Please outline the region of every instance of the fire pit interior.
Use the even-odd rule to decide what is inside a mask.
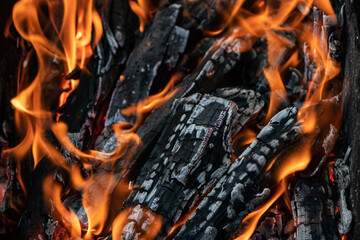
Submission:
[[[360,35],[359,30],[360,4],[353,0],[63,0],[20,0],[2,2],[0,57],[0,121],[2,127],[0,133],[0,239],[115,239],[217,240],[222,239],[294,239],[309,240],[360,239],[360,120]]]

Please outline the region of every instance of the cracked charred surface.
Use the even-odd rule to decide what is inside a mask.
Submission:
[[[352,235],[353,239],[360,239],[360,178],[360,148],[358,147],[360,143],[360,125],[358,120],[360,117],[360,98],[359,85],[360,73],[359,69],[360,65],[360,45],[359,38],[360,6],[358,1],[345,0],[344,15],[345,15],[344,34],[347,37],[344,46],[346,46],[344,61],[344,87],[345,91],[344,102],[344,122],[342,126],[346,142],[343,144],[350,146],[352,149],[352,153],[349,160],[350,164],[350,176],[351,180],[350,189],[350,201],[354,216],[354,223],[353,227],[354,231]]]
[[[297,112],[296,108],[287,108],[274,116],[266,127],[258,134],[257,138],[241,155],[229,168],[212,190],[202,201],[189,220],[181,229],[175,239],[200,239],[202,238],[206,228],[210,226],[216,229],[217,236],[228,237],[236,231],[242,220],[247,214],[255,209],[270,193],[269,189],[264,189],[261,194],[257,194],[256,190],[262,176],[271,160],[289,144],[293,143],[300,137],[302,130],[300,125],[296,118]]]
[[[117,82],[115,89],[112,95],[108,112],[106,118],[105,126],[109,126],[118,122],[127,122],[134,123],[134,117],[125,116],[120,112],[132,104],[136,104],[142,99],[149,95],[150,89],[160,67],[163,61],[170,66],[176,65],[177,59],[170,59],[169,55],[176,56],[184,51],[184,44],[186,47],[188,32],[184,29],[180,30],[180,27],[175,27],[176,22],[182,8],[180,5],[174,4],[157,13],[151,26],[142,40],[130,55],[125,69],[123,73],[124,79]],[[178,41],[182,44],[176,49],[176,44],[170,45],[171,39],[179,35],[183,37]]]
[[[209,93],[215,90],[218,84],[230,72],[240,64],[241,53],[236,50],[249,46],[251,40],[246,37],[242,39],[231,37],[227,37],[219,40],[208,50],[203,60],[197,68],[189,74],[176,86],[178,90],[173,97],[152,112],[136,132],[142,140],[143,144],[139,146],[133,158],[134,160],[129,163],[128,169],[125,170],[125,177],[133,181],[138,175],[139,170],[146,160],[142,154],[148,154],[151,150],[164,127],[167,120],[168,111],[175,99],[191,95],[198,92],[201,93]],[[97,149],[103,152],[110,152],[114,150],[116,146],[116,137],[111,133],[107,133],[101,141]],[[122,164],[121,159],[118,164],[117,168],[121,168]]]
[[[318,240],[333,239],[340,239],[335,222],[334,209],[334,204],[332,198],[331,188],[329,188],[329,176],[327,175],[327,171],[323,171],[311,178],[307,178],[297,177],[293,183],[293,193],[291,202],[294,224],[296,231],[295,239],[303,240],[320,239]]]
[[[180,217],[191,210],[199,199],[212,189],[215,184],[230,166],[232,153],[231,138],[262,109],[263,103],[253,91],[237,89],[225,89],[217,94],[227,96],[236,102],[221,98],[208,95],[197,94],[175,100],[170,114],[160,137],[136,181],[139,187],[134,190],[124,204],[125,208],[136,205],[146,206],[163,218],[162,236],[166,236],[172,226]],[[134,235],[137,228],[134,226]],[[141,226],[141,221],[136,225]]]

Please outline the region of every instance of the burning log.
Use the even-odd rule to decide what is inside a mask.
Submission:
[[[135,120],[127,117],[123,115],[122,110],[138,102],[148,96],[153,82],[159,71],[163,60],[169,69],[176,64],[179,53],[183,52],[186,45],[188,33],[187,31],[178,27],[175,27],[176,21],[181,10],[181,6],[175,4],[158,12],[155,17],[151,26],[146,33],[144,38],[135,49],[130,56],[125,70],[122,74],[123,78],[119,80],[113,93],[106,119],[105,126],[109,126],[117,122],[126,122],[135,123]]]
[[[140,187],[135,189],[125,202],[124,207],[140,204],[147,207],[162,217],[163,221],[162,233],[165,237],[173,224],[183,215],[192,209],[201,196],[210,191],[229,166],[231,161],[231,138],[253,117],[257,115],[262,108],[262,102],[252,91],[238,90],[221,91],[223,96],[230,96],[238,103],[239,108],[234,102],[212,96],[196,94],[186,98],[175,100],[169,117],[171,120],[167,122],[158,141],[147,162],[143,168],[137,180]],[[142,222],[136,224],[141,227]]]
[[[350,180],[357,179],[356,146],[356,134],[341,126],[342,102],[354,98],[356,91],[343,89],[342,78],[359,75],[349,68],[349,59],[341,63],[348,56],[357,56],[356,44],[357,25],[351,25],[359,5],[346,0],[344,8],[338,1],[334,1],[336,17],[329,1],[218,1],[210,0],[185,2],[143,1],[76,1],[71,11],[67,1],[21,1],[14,8],[14,24],[27,46],[22,60],[20,94],[12,100],[16,118],[0,116],[5,129],[1,136],[0,184],[9,176],[4,196],[0,198],[2,205],[1,223],[7,218],[18,222],[18,238],[41,237],[51,239],[71,238],[140,239],[217,239],[221,238],[258,239],[264,238],[335,239],[357,236],[357,184]],[[336,159],[332,167],[334,181],[330,183],[326,166],[344,147],[339,143],[342,138],[349,140],[355,155],[348,151],[343,158]],[[21,130],[23,139],[18,146],[12,122]],[[347,40],[353,48],[341,48],[345,30],[349,33]],[[8,94],[0,100],[1,109],[11,110],[1,105],[11,99]],[[354,111],[355,105],[345,108],[346,117]],[[286,196],[286,186],[290,186],[290,201]],[[12,88],[9,84],[0,81],[0,87]],[[4,175],[4,161],[8,161],[7,169],[8,175]],[[260,219],[256,234],[250,237]],[[358,86],[352,77],[348,82]],[[284,194],[284,201],[278,198]]]
[[[294,180],[293,193],[293,199],[291,202],[293,216],[296,233],[295,239],[341,239],[335,225],[334,210],[334,206],[332,200],[332,195],[327,194],[327,187],[325,182],[328,178],[327,174],[318,174],[317,176],[310,178],[300,178]],[[330,206],[328,205],[330,200]]]
[[[340,219],[338,225],[339,232],[342,236],[348,233],[350,229],[350,225],[352,221],[352,214],[347,205],[347,196],[346,192],[350,185],[350,171],[348,166],[346,163],[350,156],[351,148],[348,148],[344,157],[345,158],[339,158],[335,160],[334,167],[334,181],[338,191],[337,193],[338,199],[337,205],[339,208]]]
[[[199,206],[189,220],[181,229],[175,239],[183,239],[187,238],[196,239],[200,239],[207,226],[211,226],[216,228],[218,236],[230,237],[237,229],[244,217],[261,203],[263,199],[269,196],[270,189],[264,189],[261,194],[257,194],[256,190],[262,175],[265,171],[273,158],[283,150],[287,144],[295,142],[300,136],[302,132],[300,124],[296,120],[297,111],[294,107],[283,110],[273,117],[269,124],[258,134],[257,138],[230,167],[221,178],[214,188],[202,201]]]

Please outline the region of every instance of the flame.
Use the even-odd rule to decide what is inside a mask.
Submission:
[[[128,130],[129,132],[134,131],[138,129],[138,128],[142,123],[146,114],[150,112],[155,108],[172,98],[177,91],[177,89],[173,90],[175,84],[183,78],[183,74],[179,73],[178,74],[174,74],[170,79],[168,83],[162,91],[157,94],[151,96],[141,101],[135,105],[135,104],[127,108],[122,110],[122,114],[127,115],[131,115],[136,114],[137,118],[137,120],[133,127]]]
[[[135,148],[140,145],[141,141],[138,135],[134,133],[130,132],[124,132],[128,124],[122,123],[117,123],[112,126],[117,137],[117,142],[118,146],[113,152],[109,153],[104,153],[99,151],[93,150],[89,150],[89,153],[86,153],[80,150],[73,145],[67,134],[67,129],[68,129],[66,124],[62,122],[58,122],[52,124],[51,128],[54,134],[63,147],[64,147],[72,153],[80,157],[84,158],[84,162],[90,162],[85,159],[96,159],[105,162],[112,162],[122,157],[127,154],[129,149],[133,149],[133,145]]]
[[[145,24],[148,20],[152,18],[152,16],[157,9],[157,6],[154,6],[151,1],[147,0],[139,0],[136,2],[132,0],[129,0],[129,4],[131,9],[138,17],[140,22],[140,26],[139,28],[140,32],[143,32],[144,30]]]
[[[56,99],[59,107],[66,103],[67,98],[79,84],[79,80],[74,79],[66,80],[65,76],[77,68],[84,69],[88,58],[92,55],[92,50],[103,34],[101,20],[93,5],[93,1],[77,0],[21,0],[15,4],[13,12],[13,22],[20,35],[27,41],[31,43],[37,55],[39,69],[36,78],[11,101],[15,109],[15,120],[18,130],[22,133],[23,141],[17,146],[5,152],[12,154],[18,160],[18,171],[20,168],[20,161],[30,152],[34,158],[34,169],[42,158],[47,157],[70,173],[72,184],[75,189],[82,193],[82,198],[88,221],[88,229],[81,229],[79,220],[74,212],[65,208],[61,200],[63,188],[50,177],[46,178],[43,184],[45,202],[51,199],[54,209],[54,215],[62,221],[72,238],[79,238],[85,230],[84,239],[92,239],[108,229],[107,223],[112,226],[113,239],[120,239],[122,231],[126,224],[132,209],[125,209],[117,216],[117,212],[111,213],[112,196],[122,195],[116,206],[120,208],[129,191],[124,190],[127,183],[118,183],[113,172],[94,173],[87,179],[83,178],[79,167],[72,167],[67,164],[60,153],[45,137],[45,132],[50,128],[61,145],[80,158],[79,163],[89,167],[92,159],[112,165],[117,160],[125,156],[128,162],[141,142],[138,136],[132,132],[139,128],[147,113],[174,96],[177,90],[173,90],[175,83],[184,76],[176,74],[172,77],[168,85],[160,92],[122,111],[126,115],[137,114],[137,122],[129,129],[127,124],[115,124],[113,128],[117,138],[117,147],[111,154],[92,150],[84,152],[74,146],[68,137],[66,123],[54,122],[54,114],[50,111],[49,102]],[[304,106],[298,111],[298,121],[301,122],[304,134],[310,134],[309,140],[287,155],[275,172],[276,180],[280,185],[267,203],[244,219],[243,223],[250,222],[248,230],[237,239],[248,239],[254,230],[258,221],[262,215],[286,190],[286,179],[289,174],[306,169],[311,160],[311,141],[315,136],[314,130],[319,123],[317,114],[313,106],[325,98],[324,91],[326,83],[335,77],[341,70],[339,65],[328,56],[327,40],[322,39],[326,34],[316,34],[313,27],[302,22],[312,6],[315,6],[327,14],[335,15],[329,0],[283,0],[277,9],[262,0],[254,1],[252,8],[246,11],[243,7],[245,0],[236,0],[230,11],[226,12],[226,20],[219,30],[205,32],[210,35],[216,35],[235,25],[238,31],[228,31],[237,37],[251,34],[253,38],[267,38],[268,64],[263,70],[271,90],[270,102],[266,118],[267,122],[287,97],[281,74],[289,67],[296,67],[299,63],[299,52],[292,50],[296,45],[278,32],[294,31],[299,37],[298,44],[308,44],[310,56],[316,67],[316,71],[310,83]],[[140,23],[140,32],[144,31],[145,24],[152,16],[157,8],[149,0],[129,1],[130,8],[138,16]],[[163,219],[144,208],[144,215],[153,220],[150,230],[142,233],[141,239],[154,239],[160,230]],[[44,94],[49,84],[56,88],[53,99],[45,99]],[[253,133],[246,133],[247,140],[244,144],[254,139]],[[25,188],[19,172],[17,171],[19,181],[25,193]],[[300,15],[296,8],[301,5],[303,10]],[[44,8],[48,10],[48,15],[43,12]],[[244,47],[241,51],[246,51],[249,47]],[[124,81],[124,76],[120,76],[120,81]],[[111,223],[112,214],[115,220]],[[329,118],[335,117],[329,113]],[[288,59],[284,58],[292,53]]]
[[[15,121],[18,129],[23,133],[24,139],[18,146],[7,151],[12,154],[20,161],[31,149],[34,160],[34,168],[44,156],[51,156],[56,159],[57,163],[61,162],[62,158],[51,144],[45,140],[44,133],[51,123],[53,114],[49,111],[47,106],[44,104],[43,87],[49,84],[59,87],[59,81],[55,82],[61,75],[59,71],[51,66],[53,60],[57,59],[63,62],[62,66],[65,73],[70,73],[77,65],[84,68],[85,60],[92,52],[90,47],[91,39],[91,33],[95,32],[94,43],[98,42],[102,34],[102,30],[100,17],[94,9],[92,1],[77,0],[73,1],[25,0],[21,0],[14,5],[13,12],[13,21],[16,28],[20,35],[27,41],[31,43],[37,55],[38,63],[38,71],[37,75],[33,81],[27,88],[22,90],[11,102],[16,110],[15,117]],[[62,105],[66,101],[66,97],[77,87],[78,81],[71,81],[70,91],[61,94],[59,105]],[[63,7],[62,18],[59,18],[57,8]],[[43,10],[45,6],[49,12],[48,18]]]
[[[283,31],[295,31],[298,37],[297,41],[302,45],[308,46],[308,54],[315,68],[315,73],[310,81],[308,90],[303,107],[298,112],[297,119],[300,123],[304,134],[307,135],[307,140],[300,143],[296,148],[286,153],[280,163],[276,165],[274,172],[275,179],[281,186],[260,209],[251,213],[243,220],[243,224],[247,224],[247,231],[241,235],[238,239],[249,239],[256,227],[258,221],[264,212],[284,193],[286,189],[284,180],[290,175],[298,171],[305,170],[312,160],[312,144],[315,140],[317,136],[316,128],[325,129],[331,124],[338,129],[340,121],[336,120],[341,117],[341,113],[335,113],[330,111],[326,111],[326,116],[319,116],[315,106],[326,98],[325,89],[326,84],[340,73],[341,69],[338,63],[330,58],[328,52],[326,28],[304,24],[303,20],[313,5],[334,19],[334,12],[329,1],[321,1],[303,0],[287,1],[280,1],[280,5],[276,9],[272,9],[271,4],[259,4],[259,1],[254,3],[257,11],[254,13],[240,9],[234,9],[238,14],[231,14],[231,17],[236,19],[236,24],[243,28],[245,33],[250,33],[255,36],[267,38],[268,47],[268,66],[263,69],[263,73],[268,81],[271,92],[270,98],[270,102],[265,122],[269,121],[271,117],[277,110],[280,105],[287,97],[286,92],[281,75],[283,71],[289,67],[296,67],[300,62],[298,50],[290,50],[294,47],[294,43],[277,33]],[[295,10],[300,5],[302,5],[303,12],[294,14]],[[285,57],[289,51],[294,52],[286,61]],[[227,20],[226,25],[235,22],[233,20]],[[242,1],[237,1],[237,3],[242,3]],[[269,167],[270,169],[275,159]]]
[[[68,230],[70,234],[73,238],[81,238],[81,228],[79,220],[76,215],[72,210],[67,210],[63,204],[62,205],[61,196],[62,188],[60,184],[55,182],[52,178],[52,176],[48,176],[43,182],[44,196],[45,203],[47,203],[48,208],[55,207],[52,214],[55,219],[58,219],[63,222],[64,225]]]
[[[232,145],[234,145],[235,141],[239,146],[244,146],[249,144],[255,140],[256,140],[257,133],[254,131],[248,128],[244,128],[246,129],[242,129],[239,134],[236,135],[232,141]]]
[[[307,143],[303,145],[305,146],[300,146],[290,153],[286,155],[285,160],[278,166],[277,167],[274,174],[277,181],[279,182],[283,179],[285,178],[292,173],[306,169],[311,160],[311,152],[310,145],[311,144]]]
[[[171,236],[172,234],[173,233],[186,223],[188,219],[192,216],[199,204],[196,204],[191,210],[177,221],[168,234],[168,236]]]
[[[162,224],[162,218],[148,209],[139,205],[134,207],[124,209],[116,218],[113,223],[112,228],[112,239],[122,239],[125,237],[121,234],[126,234],[126,226],[131,225],[136,229],[136,239],[151,240],[155,239],[159,232],[161,228]],[[136,214],[136,220],[133,219]]]
[[[249,214],[243,219],[242,224],[246,224],[246,230],[238,237],[234,240],[249,240],[252,234],[255,230],[258,222],[261,217],[267,210],[286,190],[286,185],[287,187],[286,181],[282,181],[272,197],[262,206],[258,209],[254,211]]]

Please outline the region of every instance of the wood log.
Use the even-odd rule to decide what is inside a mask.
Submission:
[[[350,185],[351,180],[350,175],[349,162],[348,162],[352,148],[348,148],[343,158],[337,158],[334,162],[333,170],[334,174],[334,181],[337,192],[337,200],[336,204],[339,208],[339,213],[340,217],[338,223],[338,229],[340,234],[343,235],[347,234],[350,230],[353,217],[353,213],[349,209],[348,205],[349,199],[349,195],[348,193]]]
[[[291,203],[292,210],[295,228],[296,228],[296,234],[295,239],[320,239],[340,239],[340,237],[335,224],[334,210],[334,206],[332,198],[332,193],[327,190],[329,190],[328,185],[329,178],[327,174],[327,170],[323,171],[312,178],[303,178],[299,177],[294,179],[293,186],[293,195]]]
[[[201,239],[207,226],[214,227],[217,231],[217,235],[226,238],[235,232],[244,217],[258,206],[263,198],[266,198],[271,191],[265,188],[260,195],[256,195],[257,191],[257,187],[265,170],[273,158],[289,144],[294,143],[300,136],[302,132],[301,127],[296,119],[297,112],[296,108],[287,108],[274,116],[266,127],[258,134],[257,138],[241,155],[229,168],[209,194],[203,199],[198,207],[193,214],[181,229],[174,239]]]
[[[165,236],[180,216],[184,215],[193,208],[200,197],[210,190],[230,165],[231,159],[231,139],[252,116],[257,115],[263,106],[261,100],[251,91],[235,89],[221,91],[222,95],[231,96],[239,102],[239,108],[234,102],[220,98],[207,95],[195,94],[188,97],[175,100],[169,118],[155,147],[136,181],[140,187],[134,190],[124,204],[125,208],[139,204],[147,207],[163,218],[163,227],[161,235]],[[141,226],[141,221],[136,225]]]
[[[360,78],[359,64],[360,57],[359,26],[359,13],[360,7],[359,2],[355,1],[345,0],[344,13],[345,17],[344,21],[345,41],[344,47],[346,46],[344,57],[344,90],[345,94],[344,105],[344,111],[342,129],[344,133],[344,139],[346,139],[345,146],[350,146],[352,150],[352,153],[349,160],[350,162],[350,177],[351,175],[350,194],[351,210],[353,211],[354,217],[353,233],[351,235],[354,240],[360,238],[360,194],[359,190],[360,186],[360,158],[359,160],[360,150],[358,147],[360,143],[360,126],[358,123],[360,108],[359,80]]]
[[[121,122],[127,122],[134,123],[135,119],[131,117],[124,116],[121,111],[149,95],[150,90],[153,81],[157,75],[158,70],[166,53],[168,41],[175,26],[178,17],[181,11],[181,6],[175,4],[157,12],[157,13],[150,28],[148,29],[144,38],[134,50],[130,56],[124,72],[122,74],[124,77],[123,81],[118,81],[110,102],[109,109],[106,118],[105,126],[110,126],[114,123]],[[186,40],[186,30],[182,34],[183,40]]]

